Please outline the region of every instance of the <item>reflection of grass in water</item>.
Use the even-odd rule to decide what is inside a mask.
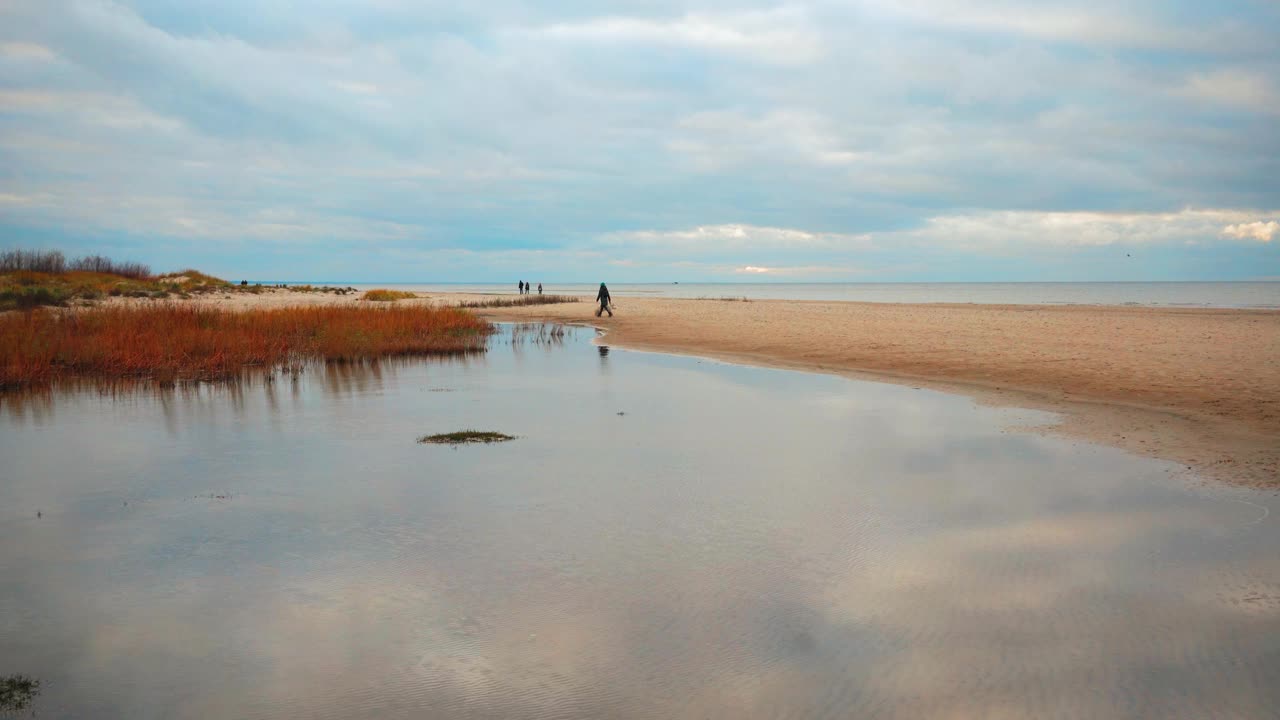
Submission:
[[[418,439],[418,443],[455,445],[460,444],[481,443],[486,444],[513,440],[515,437],[501,433],[489,431],[464,430],[454,432],[424,436]]]
[[[519,345],[527,343],[538,344],[551,344],[558,345],[563,344],[566,333],[564,326],[558,324],[534,323],[519,323],[511,326],[511,345]]]
[[[40,691],[40,682],[22,675],[13,675],[0,678],[0,712],[15,712],[27,709]]]

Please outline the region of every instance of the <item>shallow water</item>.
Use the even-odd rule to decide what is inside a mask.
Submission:
[[[1247,490],[1195,487],[1169,476],[1169,466],[1112,450],[1002,429],[1049,416],[977,407],[964,398],[904,387],[595,347],[585,329],[557,338],[507,330],[482,358],[318,367],[295,378],[154,392],[68,392],[0,399],[0,676],[20,672],[43,681],[34,709],[44,718],[488,717],[563,718],[1273,717],[1280,702],[1280,526],[1267,509],[1276,496]],[[454,448],[416,444],[417,436],[465,428],[517,434],[512,443]]]

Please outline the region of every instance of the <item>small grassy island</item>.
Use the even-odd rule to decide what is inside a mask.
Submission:
[[[429,444],[446,444],[451,445],[480,443],[485,444],[514,440],[515,436],[507,435],[502,433],[489,431],[464,430],[454,432],[423,436],[418,439],[418,443]]]
[[[32,702],[40,693],[40,681],[21,675],[13,675],[0,678],[0,714],[4,714],[21,712],[29,708]]]

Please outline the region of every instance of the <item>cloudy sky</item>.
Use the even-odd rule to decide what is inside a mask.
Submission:
[[[191,265],[235,279],[395,281],[940,280],[1280,279],[1280,3],[1273,0],[814,0],[439,1],[435,0],[0,0],[0,247],[59,247],[71,254],[96,250],[166,269]]]

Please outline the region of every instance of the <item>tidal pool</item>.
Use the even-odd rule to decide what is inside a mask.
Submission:
[[[108,392],[88,389],[0,397],[0,676],[21,673],[42,683],[32,709],[42,718],[573,718],[1274,717],[1280,705],[1280,532],[1273,494],[1193,484],[1170,474],[1170,466],[1110,449],[1008,430],[1049,416],[974,406],[967,398],[898,386],[593,346],[591,331],[507,328],[481,358],[327,366],[235,384]],[[516,435],[510,443],[451,447],[418,444],[417,437],[466,428]]]

